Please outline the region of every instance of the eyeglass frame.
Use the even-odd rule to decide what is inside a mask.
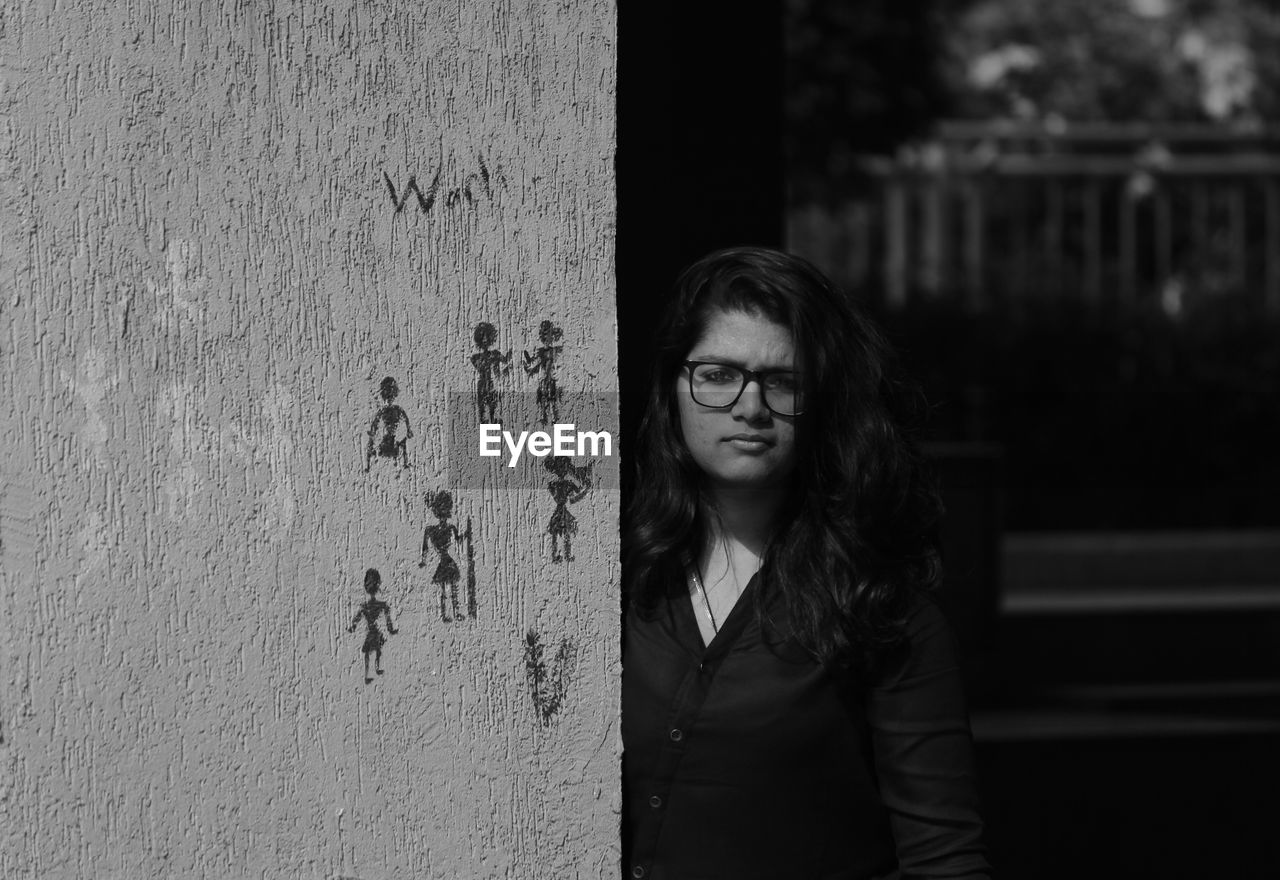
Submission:
[[[698,405],[711,409],[729,409],[737,403],[751,381],[756,381],[760,388],[761,400],[771,413],[786,418],[802,415],[804,411],[803,405],[797,412],[787,413],[780,412],[772,407],[767,400],[764,381],[765,377],[772,375],[790,374],[799,375],[796,370],[771,370],[755,371],[735,364],[716,361],[704,361],[686,360],[680,363],[682,367],[688,369],[688,382],[691,399]],[[738,392],[730,403],[718,405],[705,404],[698,400],[693,390],[693,378],[694,368],[700,366],[718,366],[731,368],[742,373],[743,380]]]

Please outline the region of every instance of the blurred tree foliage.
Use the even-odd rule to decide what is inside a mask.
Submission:
[[[892,153],[900,143],[927,134],[935,120],[947,113],[949,105],[940,62],[944,56],[942,34],[944,21],[940,2],[894,2],[890,0],[784,0],[787,77],[785,114],[787,159],[793,199],[808,200],[857,183],[854,156],[869,153]]]
[[[1273,118],[1280,109],[1280,8],[1261,0],[973,0],[952,9],[944,66],[954,99],[953,112],[971,118],[1061,119],[1067,121],[1248,122]]]
[[[1280,445],[1280,319],[1257,292],[1203,280],[1177,314],[1167,314],[1158,297],[1104,313],[1074,301],[1036,298],[1037,308],[1023,317],[998,309],[974,315],[948,298],[916,298],[906,311],[889,311],[881,317],[934,403],[933,440],[999,442],[1005,451],[1007,525],[1012,529],[1280,527],[1280,468],[1274,452]],[[1079,122],[1217,123],[1245,127],[1280,118],[1280,0],[919,0],[905,4],[878,0],[787,0],[787,139],[791,204],[845,200],[873,182],[858,177],[858,155],[908,153],[904,148],[927,141],[934,124],[943,118],[1019,119],[1052,125]]]
[[[885,0],[784,0],[786,55],[786,140],[793,201],[806,201],[858,183],[854,158],[860,154],[893,154],[902,144],[926,137],[937,120],[948,117],[1092,121],[1211,121],[1245,123],[1280,118],[1280,4],[1271,0],[918,0],[908,3]]]

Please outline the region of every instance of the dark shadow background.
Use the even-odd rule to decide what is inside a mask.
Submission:
[[[691,4],[659,1],[619,6],[619,71],[617,177],[618,195],[617,280],[623,455],[636,431],[647,385],[650,345],[657,319],[680,270],[712,249],[743,244],[782,246],[784,210],[784,173],[782,127],[783,85],[783,44],[780,38],[781,2],[772,0],[751,4],[750,10],[723,0]]]

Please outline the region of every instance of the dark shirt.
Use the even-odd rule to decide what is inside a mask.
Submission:
[[[827,670],[790,640],[774,635],[786,631],[785,608],[777,595],[762,595],[765,628],[754,606],[763,579],[754,577],[710,644],[704,647],[687,593],[671,596],[648,615],[631,608],[626,619],[622,705],[625,801],[623,876],[652,880],[779,880],[869,880],[873,878],[988,878],[968,723],[950,631],[936,605],[922,600],[909,619],[906,639],[869,687],[845,673]]]

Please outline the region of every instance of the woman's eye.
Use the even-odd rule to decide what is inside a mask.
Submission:
[[[735,383],[740,380],[740,376],[736,371],[720,368],[711,368],[698,374],[700,381],[716,384],[724,384]]]
[[[770,390],[789,391],[794,391],[798,390],[798,380],[794,374],[774,374],[766,377],[766,385]]]

